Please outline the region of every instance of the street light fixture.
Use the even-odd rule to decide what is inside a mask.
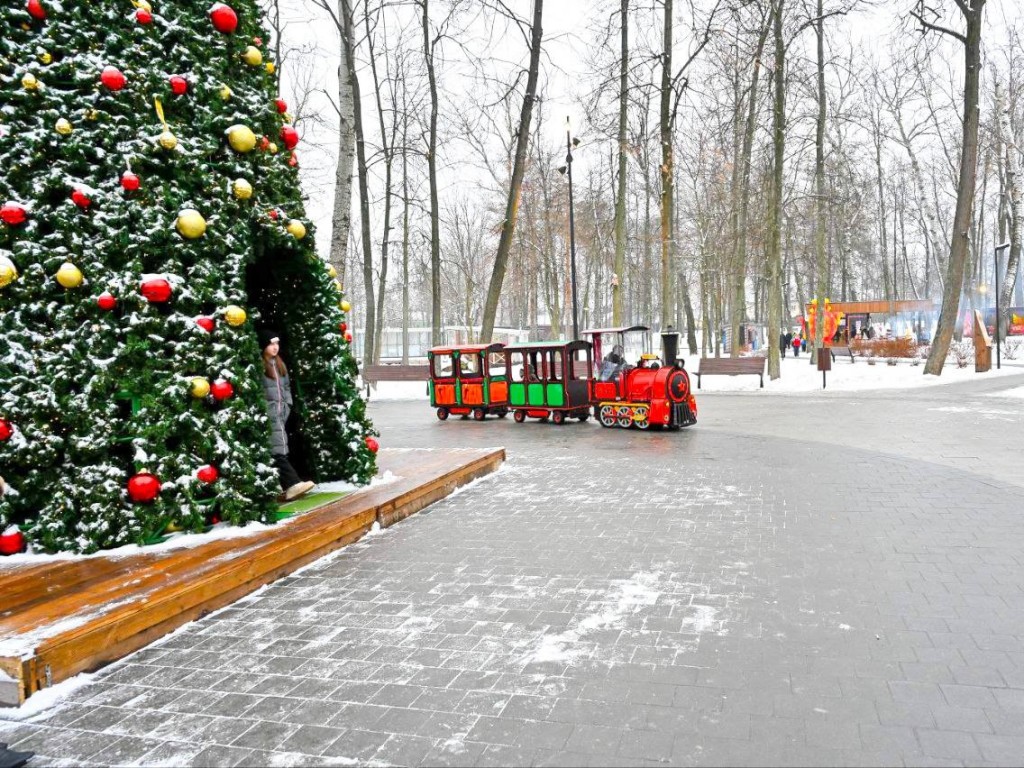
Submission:
[[[995,335],[997,354],[997,369],[1001,369],[1000,317],[999,264],[999,255],[1000,251],[1008,249],[1012,243],[1007,242],[995,247],[994,253],[995,309]]]
[[[568,178],[569,194],[570,253],[572,302],[573,306],[573,340],[579,340],[577,285],[576,254],[574,218],[574,205],[572,176],[573,148],[579,145],[580,139],[571,137],[571,127],[569,115],[566,119],[566,142],[567,148],[566,165],[558,168],[559,173],[566,174]]]

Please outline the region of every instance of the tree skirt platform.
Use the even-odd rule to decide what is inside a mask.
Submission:
[[[385,528],[441,499],[460,486],[497,469],[505,457],[504,450],[383,450],[378,455],[379,473],[394,475],[396,480],[331,499],[310,499],[286,522],[242,536],[217,539],[196,546],[164,551],[51,560],[41,564],[0,564],[0,705],[18,705],[33,693],[84,671],[91,671],[142,647],[180,626],[201,617],[361,537],[377,522]]]

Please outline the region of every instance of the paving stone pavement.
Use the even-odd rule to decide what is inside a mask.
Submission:
[[[869,765],[1018,765],[1024,762],[1024,535],[1020,449],[1024,404],[990,398],[988,384],[922,391],[804,396],[701,395],[701,424],[680,433],[619,432],[589,424],[436,421],[424,403],[380,402],[370,408],[388,446],[505,445],[510,459],[503,469],[379,535],[371,536],[108,668],[58,706],[27,722],[0,722],[0,740],[39,753],[32,765]],[[953,408],[998,411],[997,418],[974,417]]]

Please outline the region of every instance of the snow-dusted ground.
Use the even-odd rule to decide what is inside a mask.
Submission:
[[[937,386],[1024,373],[1024,361],[1003,361],[1001,370],[994,369],[984,374],[975,373],[973,363],[961,369],[952,361],[948,361],[941,376],[924,376],[924,362],[902,359],[895,365],[889,365],[885,359],[876,358],[873,366],[859,356],[853,364],[846,358],[838,356],[826,376],[826,389],[834,391],[856,391],[921,388]],[[700,392],[748,392],[760,394],[814,392],[822,390],[822,374],[811,364],[807,355],[803,354],[795,359],[790,355],[782,359],[780,379],[773,381],[765,374],[763,391],[757,377],[752,375],[730,376],[707,376],[702,379]],[[370,400],[428,400],[422,382],[381,382],[372,392]],[[686,357],[686,369],[694,375],[699,368],[700,356]],[[1001,393],[1001,396],[1024,397],[1024,390],[1016,390],[1017,394]]]

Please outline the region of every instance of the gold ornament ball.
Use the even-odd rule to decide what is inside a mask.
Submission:
[[[341,310],[346,313],[351,310],[351,305],[347,300],[343,300],[339,305]]]
[[[41,63],[48,66],[52,61],[52,56],[49,52],[43,51],[38,57]]]
[[[97,120],[99,113],[94,109],[89,109],[86,113],[86,118],[91,121]]]
[[[4,288],[14,282],[18,277],[18,273],[16,268],[12,261],[6,257],[0,255],[0,288]]]
[[[202,377],[195,377],[191,379],[189,386],[189,391],[192,397],[199,399],[206,397],[210,391],[210,384],[208,380]]]
[[[269,62],[265,64],[265,69],[268,74],[273,75],[276,68],[274,62]]]
[[[168,130],[164,130],[160,135],[158,140],[161,147],[167,150],[174,150],[178,143],[178,141],[174,134]]]
[[[283,115],[283,119],[286,124],[290,124],[293,119],[293,117],[290,113],[286,112]]]
[[[343,293],[343,288],[342,284],[338,281],[334,279],[333,284],[334,288],[338,294]]]
[[[231,305],[226,308],[224,313],[226,322],[230,325],[236,327],[240,326],[246,322],[247,315],[244,309],[235,305]]]
[[[201,237],[206,231],[206,222],[203,216],[195,209],[184,209],[179,212],[176,223],[176,228],[179,233],[187,239],[195,239]]]
[[[271,141],[268,145],[268,150],[272,155],[277,154],[278,150],[277,144]]]
[[[39,87],[39,82],[33,74],[28,73],[23,76],[21,81],[23,88],[30,91],[37,90]]]
[[[56,121],[55,129],[58,134],[65,136],[70,135],[73,131],[73,126],[66,118],[61,118]]]
[[[262,54],[257,47],[249,45],[241,55],[242,60],[247,64],[251,66],[260,66],[263,62]]]
[[[232,190],[235,197],[241,200],[246,200],[250,199],[253,193],[253,187],[245,178],[240,178],[233,181]]]
[[[83,274],[77,267],[69,262],[65,262],[60,268],[56,274],[56,279],[58,283],[66,289],[70,289],[79,287],[83,281]]]
[[[303,239],[306,235],[307,231],[305,225],[300,221],[293,219],[287,223],[286,229],[292,236],[299,240]]]
[[[337,270],[333,264],[327,264],[327,272],[331,278],[337,278]]]
[[[227,85],[223,85],[220,89],[220,95],[222,100],[226,101],[230,99],[233,95],[231,89]]]
[[[134,4],[135,4],[137,8],[141,9],[147,12],[152,12],[152,7],[148,0],[135,0]]]
[[[237,124],[230,127],[227,131],[228,141],[233,150],[242,154],[250,152],[256,145],[256,137],[252,130],[246,126],[241,124]]]

